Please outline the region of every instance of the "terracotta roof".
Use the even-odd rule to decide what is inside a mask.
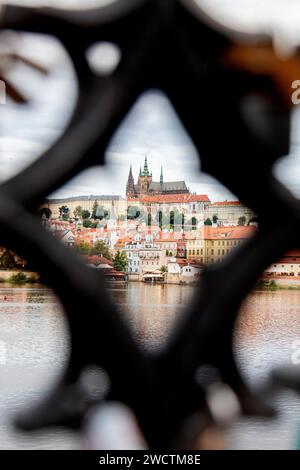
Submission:
[[[180,203],[203,202],[211,202],[207,195],[182,194],[168,194],[166,195],[161,195],[145,196],[138,198],[128,198],[128,201],[132,202],[149,203]]]
[[[176,263],[180,265],[179,266],[183,267],[184,266],[202,267],[204,265],[200,263],[200,262],[196,260],[180,258],[176,258]]]
[[[232,239],[245,239],[249,238],[254,235],[257,230],[256,226],[241,226],[223,227],[225,226],[218,227],[204,226],[204,239],[215,239],[219,240]]]
[[[239,206],[243,204],[239,201],[222,201],[220,202],[216,202],[212,203],[212,206],[224,206],[222,205],[226,206],[230,205]]]
[[[294,263],[299,264],[300,262],[300,249],[294,249],[296,250],[291,250],[286,253],[280,258],[275,262],[272,264],[292,264]]]
[[[113,266],[113,262],[105,257],[96,255],[87,255],[83,254],[81,256],[86,263],[89,264],[93,264],[97,266],[98,265],[102,264],[106,264],[110,266]]]

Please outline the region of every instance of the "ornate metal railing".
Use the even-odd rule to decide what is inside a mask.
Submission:
[[[205,16],[192,0],[121,0],[108,6],[91,11],[66,11],[47,8],[4,7],[1,12],[1,28],[49,34],[59,39],[73,61],[79,85],[79,96],[73,116],[65,132],[54,145],[26,169],[0,186],[0,242],[31,261],[60,299],[70,326],[71,350],[68,365],[58,384],[39,406],[17,420],[22,429],[33,429],[50,425],[79,426],[91,403],[78,385],[81,372],[86,366],[97,365],[105,369],[111,380],[111,388],[108,397],[125,403],[133,410],[150,447],[179,446],[187,422],[193,414],[200,410],[207,420],[211,418],[205,395],[205,384],[195,380],[195,371],[205,363],[217,369],[223,381],[231,386],[239,398],[244,413],[269,414],[272,410],[247,387],[234,358],[232,343],[232,332],[240,304],[262,271],[287,250],[298,245],[300,228],[299,203],[272,174],[272,165],[280,157],[289,153],[290,83],[300,70],[297,58],[282,61],[273,52],[271,38],[234,35]],[[117,311],[97,273],[90,269],[42,227],[34,213],[46,196],[82,170],[96,164],[105,164],[104,155],[108,143],[117,127],[140,94],[148,88],[159,88],[168,96],[201,155],[202,169],[222,182],[259,216],[260,231],[222,264],[205,270],[190,309],[177,326],[171,339],[163,350],[154,355],[140,350],[129,328]],[[116,70],[109,76],[97,76],[89,67],[85,53],[88,47],[96,41],[109,41],[119,46],[122,56]]]

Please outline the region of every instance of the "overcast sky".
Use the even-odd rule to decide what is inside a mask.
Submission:
[[[235,198],[227,190],[212,179],[200,172],[199,158],[189,138],[182,127],[168,99],[158,91],[149,91],[139,99],[116,133],[106,152],[107,167],[95,167],[83,173],[55,192],[54,197],[96,194],[124,194],[130,163],[136,177],[146,154],[155,181],[159,180],[160,166],[163,165],[165,181],[185,180],[191,191],[201,194],[207,193],[212,200],[221,200]],[[17,106],[9,101],[0,107],[0,175],[2,181],[13,175],[42,153],[62,132],[71,114],[76,97],[76,85],[70,63],[62,48],[53,40],[27,36],[18,47],[23,49],[25,54],[35,58],[49,67],[51,71],[47,78],[22,65],[12,68],[9,74],[10,79],[20,87],[31,99],[27,106]],[[261,2],[257,0],[210,0],[209,8],[215,8],[218,15],[225,11],[226,21],[234,25],[242,24],[244,28],[252,28],[260,22],[266,29],[267,19],[262,12],[267,12],[266,6],[273,4],[272,15],[278,20],[278,10],[274,6],[281,2],[265,0]],[[292,154],[277,166],[276,174],[300,197],[300,163],[298,130],[300,130],[300,117],[298,109],[293,123]],[[66,0],[68,4],[83,4],[78,0]],[[101,3],[101,0],[89,0],[89,3]],[[286,7],[282,7],[282,13],[287,11]],[[208,1],[202,0],[204,4]],[[300,22],[299,16],[298,31]]]

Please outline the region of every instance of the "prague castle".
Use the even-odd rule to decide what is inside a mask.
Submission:
[[[137,183],[135,184],[132,172],[131,166],[130,169],[126,187],[126,196],[129,198],[137,198],[145,196],[156,195],[179,194],[190,194],[190,192],[186,185],[185,181],[180,181],[164,182],[163,176],[162,166],[161,169],[160,181],[156,182],[152,180],[152,172],[149,171],[148,166],[147,157],[145,157],[143,172],[141,168],[140,170]]]

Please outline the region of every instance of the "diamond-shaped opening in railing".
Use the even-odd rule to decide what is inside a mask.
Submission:
[[[44,226],[67,246],[78,253],[84,262],[104,276],[108,290],[121,312],[132,326],[137,340],[148,348],[155,349],[164,343],[176,319],[183,315],[192,299],[195,288],[201,280],[205,266],[220,266],[223,261],[255,234],[257,227],[255,214],[241,203],[230,192],[214,179],[202,172],[199,156],[166,95],[156,90],[150,90],[140,97],[115,134],[107,149],[105,157],[106,165],[87,169],[48,197],[37,211]]]

